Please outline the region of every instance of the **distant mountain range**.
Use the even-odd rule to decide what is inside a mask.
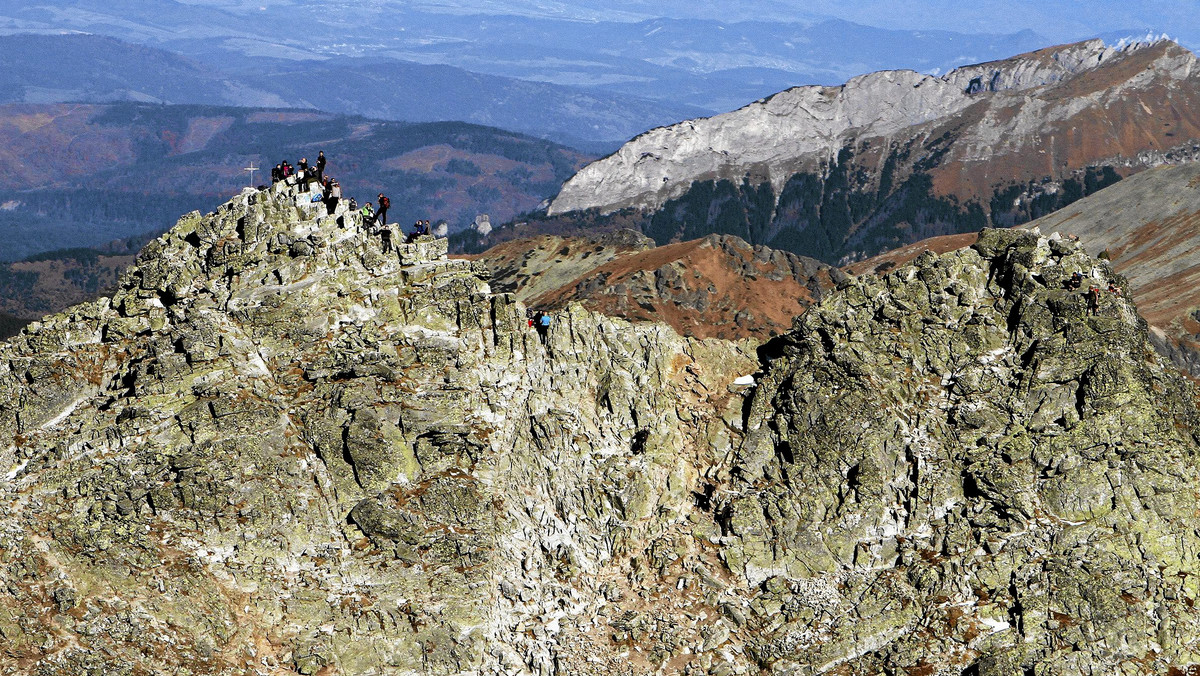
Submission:
[[[207,103],[314,107],[329,111],[412,121],[461,120],[494,125],[596,150],[596,144],[617,144],[653,127],[729,110],[795,85],[839,83],[864,72],[900,68],[943,74],[954,67],[1031,50],[1053,42],[1033,31],[959,33],[945,30],[890,30],[839,20],[827,14],[798,12],[787,2],[760,13],[748,6],[708,13],[679,4],[626,3],[619,9],[557,3],[457,3],[455,7],[355,0],[185,3],[166,0],[110,3],[97,0],[61,0],[52,7],[36,4],[0,9],[0,33],[91,33],[172,52],[206,68],[201,90],[221,96]],[[105,68],[103,57],[98,80],[119,97],[134,100],[146,93],[138,68]],[[28,100],[65,100],[53,96],[89,88],[61,84],[52,77],[27,84]],[[95,69],[84,45],[65,66],[64,80]],[[23,44],[25,54],[65,53],[61,48]],[[191,68],[169,63],[167,71],[195,78]],[[38,71],[37,64],[20,64],[21,69]],[[167,103],[197,102],[184,96]],[[164,65],[164,56],[147,59]],[[169,85],[158,90],[177,95]]]
[[[1092,40],[959,69],[939,78],[908,71],[884,71],[854,78],[841,87],[798,87],[726,114],[650,131],[572,177],[549,206],[548,217],[512,229],[511,237],[634,226],[663,244],[721,232],[841,265],[930,236],[977,231],[986,225],[1013,226],[1049,213],[1147,167],[1200,158],[1200,67],[1194,54],[1169,40],[1114,48]],[[491,234],[490,243],[509,236],[500,230]]]
[[[120,238],[165,231],[181,213],[208,206],[246,185],[250,176],[242,170],[252,162],[261,168],[255,183],[268,182],[267,169],[284,158],[295,163],[304,155],[312,161],[322,148],[329,157],[328,172],[340,180],[346,195],[365,203],[384,190],[392,199],[391,219],[405,225],[417,219],[445,220],[454,228],[464,227],[483,212],[500,222],[537,206],[590,157],[554,143],[492,128],[453,122],[415,124],[303,111],[199,106],[121,104],[0,105],[0,233],[0,260],[14,260],[51,249],[98,245]]]
[[[383,59],[339,58],[311,62],[262,57],[224,69],[167,51],[96,35],[14,35],[0,37],[0,52],[8,55],[0,69],[0,103],[131,102],[297,108],[412,122],[463,121],[503,128],[603,152],[646,129],[709,112],[700,108],[653,101],[632,96],[468,72],[459,68]]]

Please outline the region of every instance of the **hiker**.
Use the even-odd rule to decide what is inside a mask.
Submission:
[[[537,330],[543,344],[545,344],[551,321],[550,315],[549,314],[539,310],[534,319],[536,331]]]
[[[318,182],[324,180],[324,171],[326,164],[326,159],[322,150],[320,151],[316,160],[316,169]]]
[[[335,212],[341,196],[341,191],[338,182],[330,177],[324,177],[322,184],[322,191],[323,197],[327,210],[327,214],[331,215]]]
[[[1087,293],[1087,305],[1088,313],[1092,315],[1098,314],[1101,291],[1099,286],[1091,285]]]
[[[405,243],[412,243],[419,237],[428,233],[427,221],[418,220],[414,225],[414,229],[408,236]]]
[[[271,179],[272,185],[280,180],[281,180],[281,165],[278,164],[271,168]]]
[[[380,225],[386,225],[386,215],[387,211],[390,206],[390,199],[382,193],[379,193],[378,198],[378,210],[376,218]]]
[[[381,238],[382,252],[386,254],[391,252],[393,247],[392,229],[385,224],[379,223],[377,226],[377,231]]]
[[[1070,279],[1067,284],[1067,288],[1071,290],[1078,290],[1081,286],[1083,279],[1083,275],[1077,271],[1072,274]]]
[[[1122,293],[1121,289],[1114,283],[1110,281],[1108,288],[1109,293],[1121,298]]]
[[[362,208],[360,212],[361,213],[364,225],[374,225],[376,218],[373,209],[372,203],[368,202]]]
[[[358,212],[359,208],[355,199],[355,198],[351,197],[348,201],[348,209],[351,213]]]
[[[309,167],[306,157],[302,157],[298,164],[298,171],[306,171]]]

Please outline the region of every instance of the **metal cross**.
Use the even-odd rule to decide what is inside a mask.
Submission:
[[[249,167],[245,168],[242,170],[250,172],[250,181],[249,183],[250,187],[254,187],[253,175],[254,177],[254,172],[258,171],[261,168],[254,166],[254,162],[251,162]]]

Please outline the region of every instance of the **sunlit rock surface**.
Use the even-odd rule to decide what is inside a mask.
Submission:
[[[194,213],[144,251],[114,296],[47,318],[0,348],[0,637],[0,673],[75,674],[707,674],[1164,673],[1200,662],[1197,656],[1196,409],[1189,387],[1147,347],[1145,326],[1128,300],[1105,295],[1093,315],[1065,281],[1077,270],[1104,285],[1114,273],[1071,245],[1024,233],[986,231],[976,247],[852,281],[811,308],[787,334],[765,345],[682,338],[663,324],[633,325],[571,306],[556,314],[543,342],[511,295],[493,295],[473,262],[445,259],[444,240],[427,239],[391,251],[351,213],[334,213],[284,189],[244,193],[206,217]]]

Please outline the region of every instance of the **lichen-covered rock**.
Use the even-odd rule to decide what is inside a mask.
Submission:
[[[764,346],[682,338],[662,324],[633,325],[572,306],[556,314],[543,341],[511,295],[493,295],[472,262],[445,259],[444,241],[424,239],[391,252],[349,212],[329,214],[283,186],[244,193],[208,216],[192,215],[146,249],[112,297],[43,320],[0,348],[0,674],[819,674],[1185,673],[1196,664],[1197,618],[1197,415],[1189,388],[1146,347],[1144,325],[1128,301],[1106,294],[1095,314],[1065,283],[1077,269],[1105,285],[1112,273],[1069,245],[1028,234],[987,231],[972,251],[924,258],[884,278],[857,279],[801,317],[791,333]]]
[[[636,327],[575,308],[557,314],[545,342],[526,323],[524,309],[507,296],[491,296],[477,264],[445,258],[445,241],[426,237],[392,252],[350,212],[330,213],[281,185],[268,192],[247,191],[208,216],[193,213],[145,249],[113,297],[44,320],[0,348],[0,477],[6,509],[0,526],[0,673],[486,673],[584,670],[594,657],[597,671],[627,661],[595,621],[629,579],[630,553],[686,522],[701,471],[720,463],[733,438],[716,413],[737,405],[728,383],[756,367],[749,344],[685,340],[663,326]]]
[[[785,672],[817,673],[839,665],[845,673],[1072,673],[1184,673],[1200,660],[1195,648],[1200,635],[1192,578],[1197,572],[1197,411],[1188,385],[1146,345],[1146,328],[1129,301],[1105,291],[1097,311],[1089,314],[1084,293],[1065,284],[1076,271],[1104,289],[1113,278],[1110,269],[1060,241],[1012,231],[986,231],[974,248],[940,257],[928,254],[886,278],[862,278],[797,321],[796,331],[769,346],[776,355],[752,400],[747,436],[733,467],[739,496],[726,507],[726,558],[735,572],[780,601],[780,610],[753,618],[752,650],[762,666]]]

